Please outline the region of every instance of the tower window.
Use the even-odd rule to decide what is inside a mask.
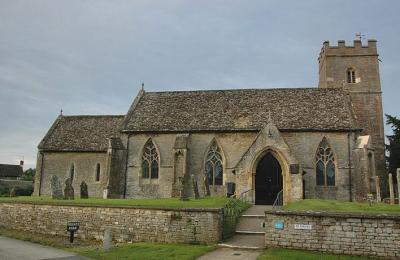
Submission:
[[[347,71],[347,83],[356,83],[355,70],[351,68],[350,67]]]
[[[316,155],[316,179],[317,185],[324,186],[335,186],[335,160],[333,152],[326,139],[327,138],[323,138],[318,148]]]
[[[99,182],[100,180],[100,176],[101,170],[100,165],[101,164],[97,163],[96,168],[96,173],[95,178],[96,182]]]

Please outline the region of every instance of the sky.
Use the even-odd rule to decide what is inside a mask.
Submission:
[[[266,1],[250,0],[145,0],[141,1],[63,0],[0,0],[0,163],[18,164],[21,159],[25,159],[25,168],[35,167],[37,146],[62,109],[65,115],[88,114],[125,114],[143,82],[147,91],[296,87],[316,87],[318,83],[318,71],[317,58],[323,42],[328,39],[335,46],[338,40],[345,40],[350,46],[357,32],[362,32],[366,39],[373,38],[378,40],[384,113],[400,116],[399,105],[400,90],[396,79],[400,72],[400,53],[398,48],[400,40],[400,1],[342,0]],[[386,126],[386,134],[390,134],[390,128]]]

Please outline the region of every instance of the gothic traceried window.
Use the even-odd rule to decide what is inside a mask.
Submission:
[[[323,139],[319,145],[318,150],[316,156],[316,181],[317,185],[326,186],[335,186],[335,171],[336,171],[334,154],[325,137]]]
[[[347,83],[356,83],[356,79],[355,70],[351,68],[350,68],[348,69],[347,70]]]
[[[209,185],[222,185],[223,183],[223,168],[221,151],[216,142],[214,140],[207,153],[205,164],[205,174],[207,177]]]
[[[142,161],[142,178],[148,178],[157,179],[159,175],[159,157],[155,146],[152,140],[150,138],[146,143],[143,150]]]

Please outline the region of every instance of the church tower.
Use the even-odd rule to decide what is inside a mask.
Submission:
[[[382,105],[382,95],[379,72],[379,63],[376,42],[376,40],[368,40],[368,46],[363,46],[361,40],[354,40],[354,46],[346,46],[344,41],[338,41],[338,46],[330,46],[328,41],[324,42],[318,59],[319,63],[319,88],[342,88],[350,93],[350,96],[357,123],[363,129],[361,135],[371,135],[375,159],[375,173],[384,181],[386,176],[385,163],[383,112]],[[381,188],[385,188],[384,184]]]

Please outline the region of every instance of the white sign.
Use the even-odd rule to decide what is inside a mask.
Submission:
[[[312,225],[308,224],[294,224],[294,229],[305,230],[310,230],[312,229]]]

